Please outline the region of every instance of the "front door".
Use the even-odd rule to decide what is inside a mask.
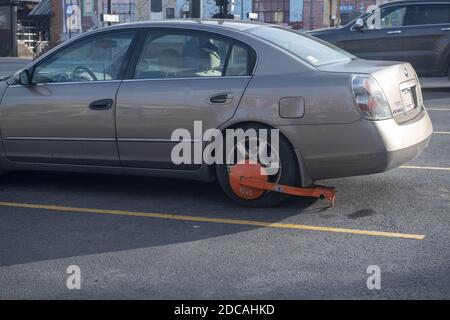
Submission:
[[[135,31],[101,33],[72,43],[40,62],[31,70],[31,85],[14,84],[8,87],[0,107],[0,126],[7,157],[10,161],[25,162],[68,164],[103,165],[115,166],[120,165],[115,134],[115,97],[120,84],[124,65]]]
[[[186,129],[191,133],[192,143],[203,143],[194,137],[194,121],[201,121],[203,130],[216,128],[233,116],[253,71],[255,54],[248,46],[225,37],[199,31],[162,30],[158,31],[149,31],[138,55],[135,71],[129,79],[123,81],[117,97],[117,135],[121,160],[125,167],[164,169],[195,169],[199,164],[175,165],[171,159],[171,152],[176,142],[170,140],[175,129]]]
[[[400,61],[404,61],[404,32],[403,21],[405,14],[406,6],[402,5],[390,6],[376,11],[364,20],[364,28],[358,30],[353,27],[351,30],[352,34],[347,40],[347,38],[336,43],[336,45],[349,52],[361,58],[371,60],[379,60]]]

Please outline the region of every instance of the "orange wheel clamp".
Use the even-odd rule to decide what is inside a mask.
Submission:
[[[313,197],[322,199],[326,199],[330,201],[330,207],[335,207],[336,192],[334,188],[322,186],[300,187],[295,187],[273,183],[268,181],[268,175],[264,174],[264,167],[257,163],[240,162],[232,166],[229,175],[230,185],[233,192],[239,197],[246,200],[253,200],[258,198],[266,191],[272,191],[297,196]]]

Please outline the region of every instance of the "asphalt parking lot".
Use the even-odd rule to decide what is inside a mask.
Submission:
[[[335,186],[338,191],[337,207],[324,210],[325,202],[294,198],[282,207],[266,209],[250,209],[231,204],[217,185],[188,181],[133,177],[52,173],[13,173],[0,177],[0,299],[28,298],[63,299],[81,298],[194,299],[280,299],[355,298],[368,299],[419,298],[450,299],[450,252],[448,246],[450,239],[450,89],[426,90],[424,96],[435,130],[430,146],[420,157],[402,167],[382,174],[325,181],[320,184]],[[75,264],[81,269],[81,290],[68,290],[66,268]],[[367,289],[367,267],[377,265],[381,273],[381,289]],[[0,62],[0,74],[11,67],[6,59]]]

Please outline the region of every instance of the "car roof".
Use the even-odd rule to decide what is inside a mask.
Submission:
[[[182,27],[203,26],[205,27],[212,26],[235,30],[241,31],[259,26],[270,26],[270,24],[259,22],[252,22],[236,20],[226,19],[172,19],[168,20],[151,21],[139,22],[133,22],[120,24],[113,26],[118,28],[125,27],[168,27],[172,26],[177,27]]]
[[[397,0],[399,1],[394,1],[383,3],[385,4],[380,5],[380,7],[392,5],[403,4],[408,4],[427,3],[450,3],[450,0]]]

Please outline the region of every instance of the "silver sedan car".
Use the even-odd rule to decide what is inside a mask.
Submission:
[[[118,25],[89,32],[65,42],[33,62],[15,75],[0,81],[0,162],[1,170],[51,170],[174,177],[218,182],[230,198],[244,205],[265,206],[277,204],[285,198],[281,193],[265,191],[252,198],[241,197],[230,186],[230,164],[188,163],[174,163],[172,153],[176,141],[172,139],[173,132],[181,127],[193,133],[195,123],[201,122],[203,129],[213,128],[224,132],[228,129],[278,129],[280,134],[278,156],[281,169],[268,180],[291,186],[312,186],[316,180],[377,173],[396,167],[420,154],[428,145],[433,128],[423,103],[420,85],[415,71],[409,63],[362,60],[318,39],[273,25],[214,20],[208,21],[185,20]],[[207,143],[194,135],[189,143],[203,145]]]

